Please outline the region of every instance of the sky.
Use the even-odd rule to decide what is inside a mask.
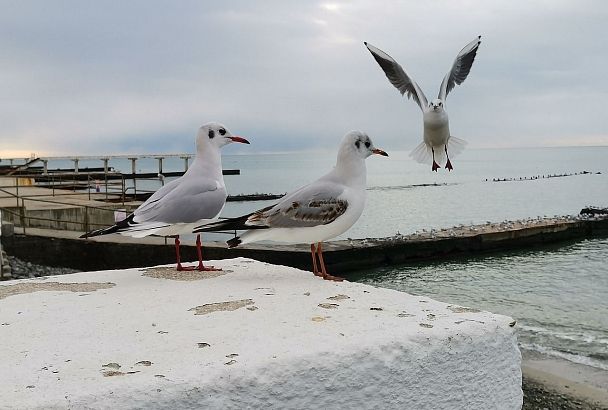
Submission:
[[[467,140],[471,148],[587,145],[608,145],[608,120],[604,101],[608,93],[606,75],[608,64],[608,2],[603,0],[489,1],[307,1],[62,1],[0,0],[0,156],[102,155],[193,152],[196,130],[207,121],[223,122],[233,134],[247,137],[253,145],[230,147],[232,153],[334,150],[345,133],[356,128],[368,133],[376,145],[387,150],[412,150],[422,136],[422,115],[417,105],[394,89],[362,43],[367,41],[394,57],[432,100],[460,49],[479,34],[483,40],[468,79],[449,94],[446,104],[452,135]]]

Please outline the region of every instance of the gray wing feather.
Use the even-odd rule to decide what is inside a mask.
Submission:
[[[328,182],[308,185],[286,196],[274,206],[260,210],[249,217],[246,224],[252,226],[275,228],[286,228],[311,227],[330,223],[346,212],[348,205],[347,201],[338,197],[343,193],[343,187]]]
[[[166,185],[160,189],[134,212],[134,222],[140,223],[145,222],[190,223],[203,219],[210,219],[215,217],[221,210],[225,203],[227,195],[225,188],[219,188],[214,180],[203,178],[181,178]]]
[[[420,107],[423,111],[428,104],[426,97],[416,82],[411,79],[404,70],[391,56],[379,49],[366,42],[364,43],[374,58],[380,66],[391,83],[394,86],[399,90],[401,94],[413,99]]]
[[[443,79],[438,97],[439,98],[444,101],[449,93],[456,85],[460,85],[467,77],[470,71],[476,56],[477,51],[481,42],[481,36],[478,36],[477,38],[469,43],[460,51],[455,60],[451,69]]]

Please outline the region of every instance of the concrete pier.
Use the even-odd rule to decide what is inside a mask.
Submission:
[[[528,249],[537,246],[608,235],[608,218],[605,214],[592,217],[576,216],[495,223],[472,226],[464,226],[386,238],[331,241],[324,244],[325,263],[330,271],[347,277],[357,270],[374,268],[385,265],[399,264],[518,249]],[[115,269],[175,262],[173,239],[150,237],[138,239],[116,235],[97,237],[87,240],[77,238],[82,232],[61,231],[31,228],[27,228],[27,235],[20,235],[20,228],[15,228],[16,234],[3,242],[8,253],[19,258],[43,265],[68,267],[82,270]],[[261,261],[304,269],[311,269],[309,245],[252,244],[228,250],[224,242],[204,242],[204,257],[210,259],[225,259],[241,256],[253,258]],[[196,253],[194,245],[183,240],[182,257],[186,260],[196,260]]]
[[[3,338],[12,342],[0,344],[3,370],[0,374],[0,408],[315,408],[518,409],[522,403],[520,357],[516,337],[516,324],[511,318],[390,290],[347,282],[327,282],[300,270],[239,258],[213,262],[223,272],[177,272],[165,267],[82,273],[42,279],[10,281],[0,284],[0,320]]]

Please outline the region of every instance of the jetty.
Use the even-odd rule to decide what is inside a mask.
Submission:
[[[357,271],[385,266],[412,263],[428,260],[436,260],[521,249],[595,237],[608,236],[608,215],[580,215],[464,226],[391,237],[331,241],[324,244],[324,258],[329,270],[347,278],[357,275]],[[7,254],[42,265],[68,267],[81,270],[92,270],[130,268],[151,264],[165,264],[175,262],[174,246],[171,239],[159,237],[133,238],[116,235],[97,237],[90,239],[78,239],[84,231],[74,231],[34,228],[24,228],[15,227],[13,236],[2,238]],[[243,256],[266,262],[308,270],[310,269],[310,247],[305,245],[252,244],[228,250],[224,242],[203,242],[205,259],[226,259]],[[196,248],[191,245],[182,245],[182,260],[196,260]]]

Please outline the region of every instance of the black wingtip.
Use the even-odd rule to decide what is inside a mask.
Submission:
[[[364,40],[364,45],[366,46],[369,44],[365,41]]]
[[[233,248],[237,246],[242,243],[240,237],[236,237],[227,241],[227,244],[229,248]]]

